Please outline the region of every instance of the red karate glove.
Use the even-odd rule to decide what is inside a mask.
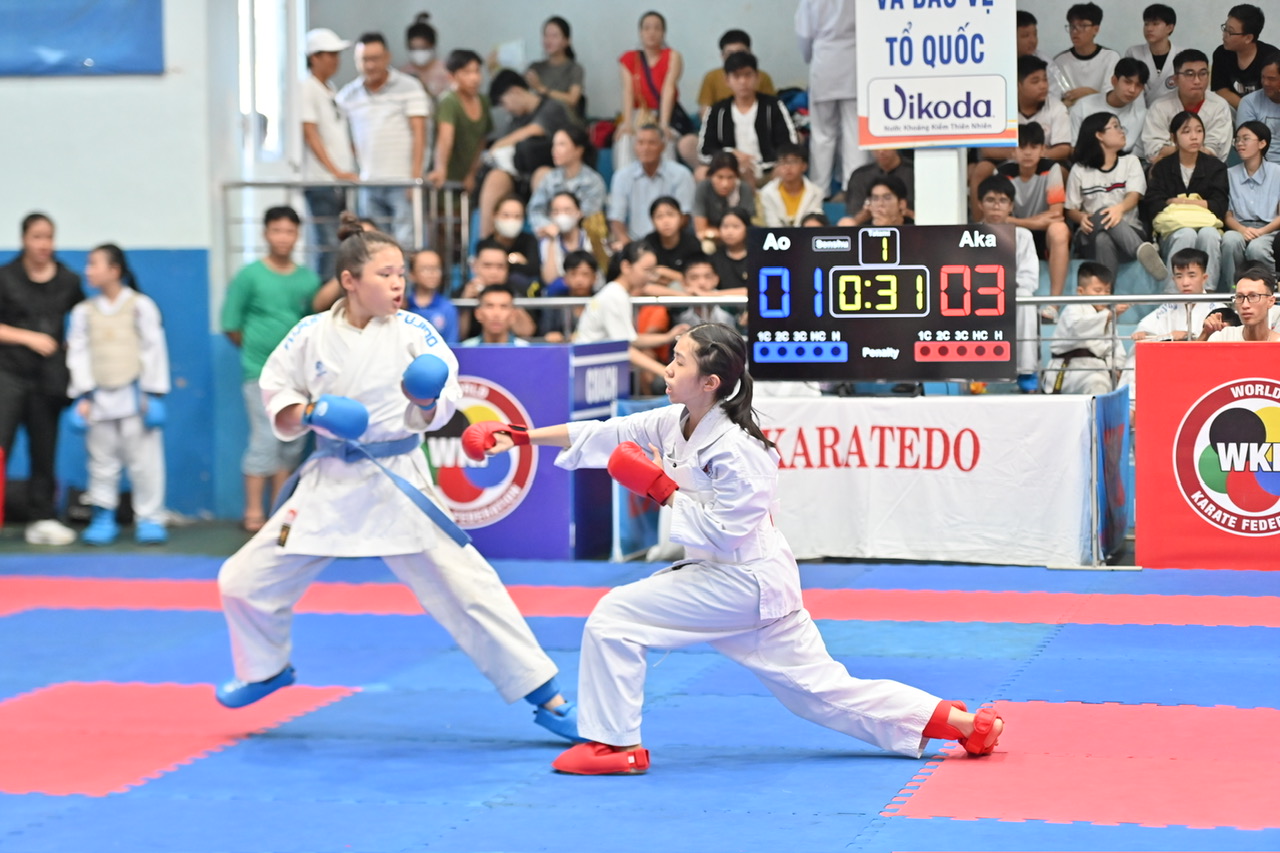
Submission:
[[[495,433],[506,433],[516,446],[525,446],[530,444],[527,426],[520,424],[506,424],[496,421],[485,421],[472,424],[465,429],[462,436],[462,447],[468,457],[477,461],[485,460],[486,452],[496,445]]]
[[[610,475],[620,484],[634,493],[646,496],[663,505],[678,488],[676,482],[664,473],[660,465],[654,462],[637,443],[628,441],[621,444],[611,454],[607,468]]]

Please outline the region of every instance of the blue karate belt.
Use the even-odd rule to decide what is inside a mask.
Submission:
[[[425,514],[458,545],[464,547],[472,542],[471,537],[454,522],[450,517],[409,481],[381,464],[378,459],[406,454],[418,450],[422,439],[417,435],[411,435],[401,439],[378,442],[363,443],[317,436],[317,448],[288,479],[283,486],[270,513],[275,514],[295,491],[301,475],[309,463],[324,458],[337,458],[349,464],[367,458],[384,474]]]

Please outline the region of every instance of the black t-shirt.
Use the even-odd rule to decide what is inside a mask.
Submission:
[[[718,289],[730,289],[747,286],[748,280],[747,254],[739,259],[730,258],[722,246],[712,257],[712,263],[719,278]]]
[[[53,278],[43,283],[31,282],[19,256],[0,269],[0,324],[50,335],[60,344],[59,351],[48,357],[43,357],[25,346],[12,344],[0,344],[0,371],[27,380],[36,380],[44,393],[65,395],[69,381],[65,360],[64,333],[68,312],[84,298],[79,277],[59,262]]]
[[[509,254],[522,254],[526,262],[522,264],[511,263],[510,270],[513,280],[510,284],[518,291],[517,296],[533,295],[525,292],[532,283],[540,281],[541,275],[541,257],[537,238],[531,233],[522,230],[515,238],[511,246],[504,245],[494,234],[483,239],[477,244],[477,249],[495,246],[504,250]]]
[[[1256,42],[1257,51],[1254,60],[1247,68],[1241,69],[1238,65],[1236,54],[1219,45],[1212,55],[1210,91],[1216,92],[1222,89],[1227,89],[1242,96],[1261,88],[1260,76],[1262,67],[1270,56],[1278,49],[1274,46],[1261,42]]]
[[[643,242],[654,251],[658,265],[668,267],[678,272],[683,273],[685,263],[689,258],[702,253],[701,244],[693,235],[683,228],[679,233],[679,241],[674,248],[668,249],[662,246],[661,239],[656,232],[652,232],[643,238]]]

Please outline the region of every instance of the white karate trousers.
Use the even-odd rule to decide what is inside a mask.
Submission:
[[[146,429],[141,416],[133,415],[127,417],[90,423],[86,432],[88,495],[91,505],[114,511],[118,505],[121,471],[127,470],[131,485],[132,506],[137,520],[164,523],[165,473],[163,449],[163,432],[160,428]]]

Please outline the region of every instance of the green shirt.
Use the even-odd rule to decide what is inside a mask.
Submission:
[[[257,261],[243,268],[231,282],[222,310],[221,323],[223,331],[242,333],[241,362],[245,382],[256,381],[271,353],[298,321],[311,312],[311,302],[321,283],[313,270],[298,265],[292,273],[285,275],[273,271],[262,261]]]
[[[471,120],[456,93],[451,90],[441,98],[438,107],[437,123],[450,124],[454,126],[454,137],[446,172],[446,180],[460,183],[467,175],[485,138],[494,129],[488,97],[480,94],[481,114],[478,120]]]

